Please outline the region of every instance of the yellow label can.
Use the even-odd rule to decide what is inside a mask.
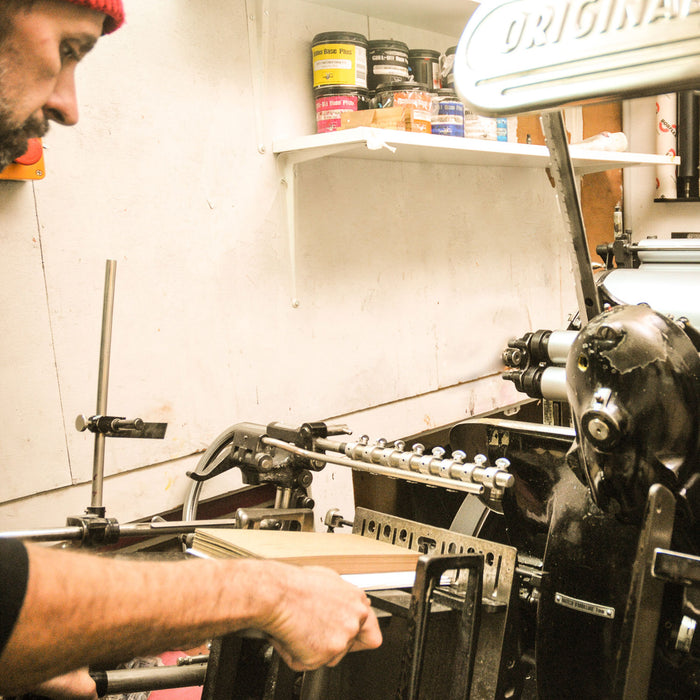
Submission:
[[[337,86],[361,88],[367,88],[367,39],[362,35],[349,32],[327,32],[315,36],[312,45],[313,83],[314,88],[322,88],[330,86]]]

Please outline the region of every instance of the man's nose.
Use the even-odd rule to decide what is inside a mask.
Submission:
[[[43,111],[46,118],[68,126],[72,126],[76,124],[79,118],[73,66],[62,70],[58,77],[53,91],[44,106]]]

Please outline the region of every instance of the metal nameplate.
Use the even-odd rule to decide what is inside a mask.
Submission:
[[[614,607],[604,606],[594,603],[571,597],[560,593],[555,593],[555,600],[556,603],[565,607],[609,619],[614,619],[615,615],[615,611]]]
[[[469,20],[457,47],[454,70],[456,89],[476,112],[493,116],[540,110],[602,98],[619,99],[677,91],[700,86],[700,0],[497,0],[481,4]]]

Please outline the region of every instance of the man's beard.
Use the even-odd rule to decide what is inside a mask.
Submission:
[[[9,111],[2,97],[2,87],[0,83],[0,170],[4,169],[11,162],[25,153],[28,148],[28,139],[33,138],[39,138],[45,135],[49,128],[48,120],[42,117],[32,116],[19,126],[11,119]]]

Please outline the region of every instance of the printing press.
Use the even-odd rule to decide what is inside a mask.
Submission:
[[[505,378],[530,398],[541,419],[537,421],[482,417],[452,426],[445,444],[432,447],[362,437],[350,440],[348,428],[315,421],[300,425],[238,423],[222,433],[206,451],[194,471],[181,522],[122,525],[107,517],[101,502],[101,475],[95,475],[97,496],[85,515],[50,533],[23,533],[35,539],[76,540],[87,546],[164,533],[179,533],[186,549],[195,526],[306,530],[313,527],[312,477],[328,463],[465,496],[452,526],[444,529],[358,506],[351,524],[333,510],[326,515],[328,530],[351,525],[353,532],[421,552],[413,587],[369,591],[385,636],[381,649],[350,654],[335,668],[299,674],[287,669],[263,638],[242,634],[213,641],[210,655],[161,684],[153,673],[121,681],[117,671],[98,675],[101,693],[204,683],[203,700],[262,697],[339,700],[385,698],[666,699],[700,697],[700,484],[700,248],[695,241],[615,241],[607,252],[611,270],[593,277],[560,106],[597,98],[627,98],[698,86],[699,13],[694,3],[647,3],[642,22],[622,22],[629,8],[620,2],[600,3],[499,2],[482,5],[469,22],[458,47],[455,68],[457,89],[475,110],[490,116],[540,110],[551,159],[551,172],[571,240],[579,308],[568,329],[537,330],[513,339],[503,351]],[[274,508],[240,508],[232,521],[197,520],[201,484],[235,467],[247,485],[274,487]],[[162,437],[162,426],[107,415],[98,395],[98,412],[78,425],[95,434],[97,463],[106,437]]]

